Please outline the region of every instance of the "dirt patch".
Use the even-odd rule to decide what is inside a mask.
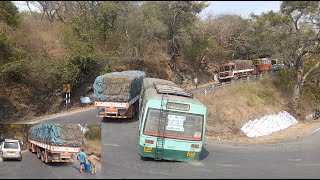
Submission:
[[[101,141],[99,140],[88,140],[87,139],[86,144],[84,147],[85,149],[85,153],[89,155],[93,152],[94,152],[95,156],[98,156],[96,157],[101,158]]]

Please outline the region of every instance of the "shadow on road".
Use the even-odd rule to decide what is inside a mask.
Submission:
[[[56,167],[71,166],[76,166],[72,163],[74,162],[55,162],[53,163],[48,163],[47,165],[52,167]]]
[[[135,117],[130,119],[118,118],[120,119],[112,118],[105,118],[101,119],[101,122],[106,123],[132,123],[138,121],[138,117]]]
[[[179,163],[186,163],[184,162],[179,161],[167,160],[156,160],[153,158],[144,157],[140,156],[140,159],[143,161],[149,161],[160,162],[164,162]],[[209,153],[206,149],[206,148],[203,147],[200,155],[200,159],[199,160],[201,161],[207,157],[208,157]]]
[[[179,161],[167,160],[155,160],[154,158],[144,157],[140,156],[140,159],[143,161],[150,161],[162,163],[166,162],[175,163],[186,163],[184,162]]]
[[[207,158],[209,154],[210,154],[205,147],[203,147],[200,155],[200,161],[206,158],[206,156]]]
[[[6,159],[4,160],[2,159],[3,162],[21,162],[19,160],[15,159]],[[22,161],[22,160],[21,159],[21,161]],[[1,161],[0,160],[0,162],[1,162]]]

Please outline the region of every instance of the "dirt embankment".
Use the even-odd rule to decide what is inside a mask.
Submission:
[[[207,138],[209,141],[213,141],[221,143],[270,143],[283,140],[292,139],[303,136],[303,135],[315,130],[320,127],[320,122],[315,121],[313,122],[304,122],[302,116],[297,116],[293,114],[289,107],[290,97],[286,94],[281,92],[275,87],[270,79],[265,79],[260,81],[238,84],[215,90],[214,92],[207,95],[202,94],[195,95],[199,100],[206,105],[208,109],[207,130]],[[241,127],[250,120],[258,119],[266,115],[276,114],[283,110],[287,111],[300,122],[284,130],[272,134],[268,136],[255,138],[249,138],[241,131]],[[306,104],[306,100],[302,99],[300,112],[308,113],[312,111],[311,104]]]

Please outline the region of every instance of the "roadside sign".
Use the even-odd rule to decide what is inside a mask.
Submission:
[[[63,92],[68,93],[72,92],[71,91],[71,85],[69,84],[63,84]]]

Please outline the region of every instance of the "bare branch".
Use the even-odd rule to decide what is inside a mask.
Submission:
[[[306,73],[305,74],[302,79],[301,85],[302,84],[303,85],[306,79],[312,71],[313,71],[317,68],[319,68],[320,62],[319,62],[314,65],[316,66],[314,66]]]

